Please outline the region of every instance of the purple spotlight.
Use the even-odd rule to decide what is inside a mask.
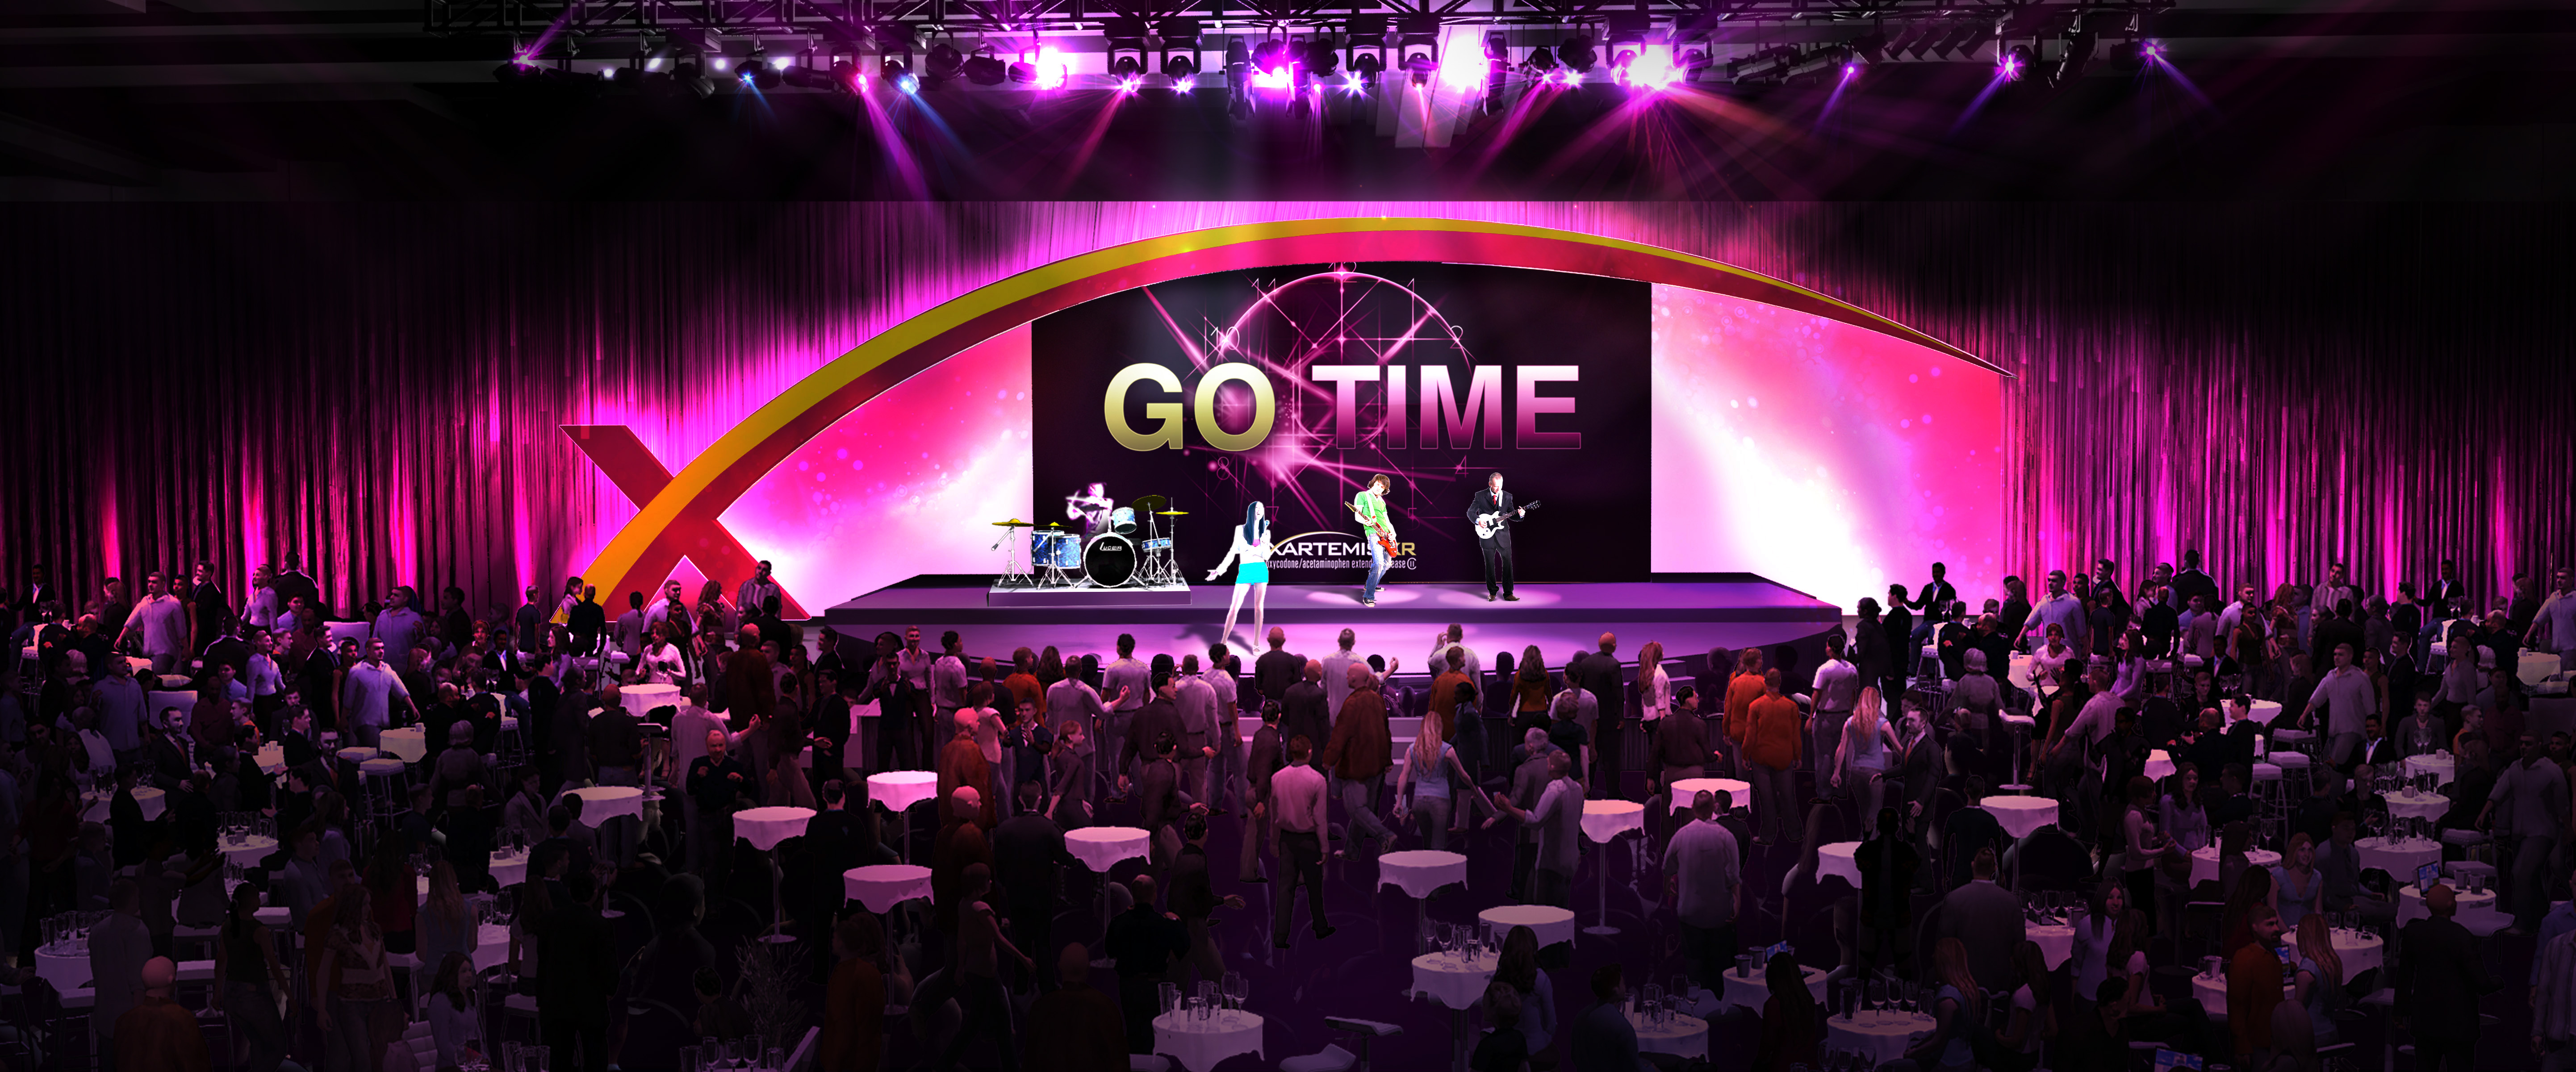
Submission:
[[[1854,78],[1860,73],[1860,64],[1856,62],[1846,62],[1842,68],[1842,77],[1846,80]]]
[[[1119,87],[1121,93],[1131,95],[1137,92],[1141,86],[1142,82],[1141,78],[1136,76],[1129,76],[1120,80]]]
[[[1996,77],[2003,81],[2017,81],[2023,72],[2025,51],[2018,47],[2000,53],[1996,63]]]
[[[2144,39],[2139,44],[2141,57],[2150,62],[2163,62],[2166,58],[2166,46],[2160,41],[2152,39]]]

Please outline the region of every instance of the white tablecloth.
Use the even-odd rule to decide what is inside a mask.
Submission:
[[[1479,919],[1506,931],[1513,926],[1526,926],[1532,929],[1541,948],[1561,943],[1573,942],[1575,935],[1575,915],[1570,909],[1540,905],[1506,905],[1487,909],[1479,914]]]
[[[1643,831],[1643,805],[1635,802],[1614,800],[1586,800],[1580,823],[1587,838],[1597,843],[1606,843],[1625,831]]]
[[[506,850],[494,852],[489,858],[488,866],[490,874],[495,883],[504,888],[525,883],[530,854],[524,851],[513,853]]]
[[[479,973],[507,963],[510,940],[507,926],[498,923],[486,922],[479,925],[477,931],[477,945],[469,958],[473,966]],[[438,965],[428,965],[434,970]]]
[[[138,785],[133,791],[133,795],[146,821],[156,821],[166,810],[166,793],[162,790]],[[86,821],[105,822],[109,819],[114,790],[84,792],[83,797],[85,804],[83,815]]]
[[[1379,859],[1379,886],[1393,884],[1418,901],[1445,885],[1466,883],[1466,857],[1460,853],[1431,850],[1407,850],[1383,855]]]
[[[2173,774],[2176,770],[2175,765],[2167,751],[2162,749],[2154,749],[2150,754],[2143,768],[2143,774],[2150,779],[2159,781]]]
[[[1704,1019],[1677,1013],[1661,1026],[1651,1025],[1641,1012],[1631,1012],[1629,1017],[1641,1051],[1668,1054],[1705,1061],[1708,1051],[1708,1025]]]
[[[377,757],[378,749],[362,746],[349,746],[337,750],[335,754],[338,759],[344,762],[355,764]]]
[[[85,987],[92,977],[87,952],[71,953],[68,942],[40,948],[36,954],[36,968],[39,975],[53,985],[59,993]]]
[[[932,897],[931,870],[922,866],[899,864],[865,866],[848,870],[844,874],[846,897],[860,901],[870,912],[882,914],[906,900]]]
[[[664,684],[623,685],[620,689],[620,705],[639,719],[645,717],[653,708],[681,703],[682,691],[679,686]]]
[[[2065,923],[2026,924],[2026,938],[2037,944],[2043,953],[2047,966],[2053,970],[2064,963],[2071,955],[2074,933],[2073,925]]]
[[[1841,875],[1855,890],[1863,886],[1862,876],[1856,864],[1855,854],[1857,849],[1862,843],[1857,841],[1848,841],[1828,844],[1820,847],[1816,878],[1819,882],[1829,876]]]
[[[2362,868],[2381,868],[2399,883],[2412,883],[2419,865],[2438,864],[2442,861],[2442,845],[2432,838],[2417,838],[2397,843],[2386,837],[2359,838],[2354,844],[2357,860]]]
[[[227,862],[247,868],[252,867],[276,851],[279,843],[275,837],[260,835],[249,835],[238,842],[227,838],[219,841],[219,847]]]
[[[1132,858],[1145,858],[1148,852],[1150,834],[1145,830],[1129,827],[1102,826],[1084,828],[1066,833],[1066,849],[1094,872],[1104,874],[1119,861]]]
[[[1185,1021],[1186,1009],[1157,1016],[1153,1023],[1155,1052],[1172,1058],[1188,1072],[1205,1072],[1230,1056],[1248,1053],[1263,1058],[1263,1017],[1242,1010],[1220,1010],[1208,1021]]]
[[[1744,1008],[1758,1015],[1769,997],[1766,968],[1758,963],[1749,978],[1730,967],[1722,973],[1726,1002]],[[1822,1006],[1825,999],[1827,973],[1825,969],[1802,965],[1802,975],[1812,997]]]
[[[787,839],[804,835],[814,811],[810,808],[773,806],[748,809],[737,813],[733,816],[737,836],[748,841],[757,849],[768,851]]]
[[[2204,881],[2217,881],[2219,877],[2219,846],[2213,845],[2193,852],[2190,879],[2194,885]],[[2281,857],[2278,852],[2261,849],[2247,849],[2247,861],[2254,866],[2269,868],[2280,863]]]
[[[427,756],[425,729],[420,726],[387,729],[381,733],[379,746],[384,752],[409,763],[418,763]]]
[[[2333,945],[2342,964],[2344,979],[2347,983],[2364,971],[2383,967],[2385,943],[2383,939],[2366,931],[2357,931],[2338,928],[2332,932]]]
[[[1680,779],[1673,783],[1671,795],[1671,811],[1682,812],[1691,810],[1696,793],[1700,791],[1724,791],[1730,793],[1731,810],[1749,809],[1751,788],[1748,782],[1723,778]]]
[[[583,806],[580,821],[585,825],[596,828],[609,818],[623,815],[640,819],[642,815],[642,790],[636,787],[620,786],[594,786],[571,791],[582,798]],[[740,822],[741,816],[737,814],[737,831],[741,830]]]
[[[1914,1037],[1929,1035],[1936,1029],[1936,1021],[1929,1015],[1896,1011],[1862,1012],[1849,1021],[1839,1014],[1828,1016],[1824,1052],[1856,1052],[1871,1055],[1873,1064],[1882,1064],[1902,1058]]]
[[[2272,724],[2284,711],[2283,705],[2277,701],[2263,700],[2254,700],[2249,705],[2249,719],[2268,726]]]
[[[2034,685],[2032,675],[2033,659],[2028,653],[2015,653],[2009,656],[2007,679],[2009,683],[2024,690],[2034,690]]]
[[[2561,657],[2553,653],[2527,651],[2520,654],[2517,665],[2517,677],[2526,686],[2534,685],[2558,673],[2561,668]]]
[[[1481,999],[1499,963],[1495,958],[1436,952],[1413,958],[1412,994],[1428,994],[1452,1010],[1468,1009]]]
[[[2404,761],[2404,773],[2409,779],[2428,773],[2435,775],[2438,785],[2449,785],[2454,779],[2455,760],[2448,752],[2440,752],[2407,757]]]
[[[872,774],[867,779],[871,800],[893,813],[904,812],[914,805],[937,795],[937,774],[929,771],[892,771]]]
[[[2409,790],[2387,794],[2383,797],[2392,818],[2407,819],[2439,820],[2450,809],[2451,803],[2449,797],[2436,793],[2419,793]]]
[[[1981,800],[1978,806],[1994,815],[2002,829],[2016,839],[2026,836],[2036,829],[2055,823],[2058,817],[2058,801],[2044,797],[1988,795]]]
[[[2399,901],[2395,917],[2395,926],[2402,927],[2411,920],[2429,918],[2429,913],[2421,892],[2414,884],[2411,872],[2400,879]],[[2464,926],[2471,927],[2473,916],[2494,917],[2497,894],[2492,890],[2474,894],[2456,890],[2458,909],[2456,919]]]

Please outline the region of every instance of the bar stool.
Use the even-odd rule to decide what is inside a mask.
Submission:
[[[499,733],[496,743],[496,757],[500,766],[506,769],[513,769],[525,765],[529,758],[527,744],[519,719],[513,716],[504,715],[500,718]]]
[[[2315,732],[2290,728],[2275,728],[2270,734],[2274,746],[2287,748],[2305,756],[2312,760],[2316,758],[2317,743]]]
[[[365,759],[359,765],[364,781],[363,797],[369,818],[373,820],[390,820],[408,806],[408,765],[399,759],[387,757]]]

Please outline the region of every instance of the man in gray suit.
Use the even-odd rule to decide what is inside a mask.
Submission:
[[[1980,849],[1972,861],[1972,880],[1951,891],[1942,901],[1937,938],[1957,937],[1968,950],[1969,967],[1979,986],[1988,991],[2009,991],[2020,983],[2012,961],[2013,952],[2027,936],[2020,896],[1997,885],[1997,856],[1991,847]]]

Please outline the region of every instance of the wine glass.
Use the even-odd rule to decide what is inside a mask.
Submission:
[[[1675,975],[1669,993],[1680,996],[1686,999],[1691,996],[1693,990],[1687,975]]]
[[[1871,979],[1865,983],[1865,1000],[1869,1010],[1875,1012],[1885,1008],[1887,999],[1886,984],[1876,979]]]
[[[1228,973],[1225,988],[1228,996],[1233,1000],[1236,1009],[1244,1009],[1249,995],[1249,981],[1247,976],[1239,972]]]
[[[1643,1000],[1646,1006],[1650,1009],[1660,1004],[1664,996],[1664,990],[1660,985],[1652,983],[1646,983],[1643,989]]]

